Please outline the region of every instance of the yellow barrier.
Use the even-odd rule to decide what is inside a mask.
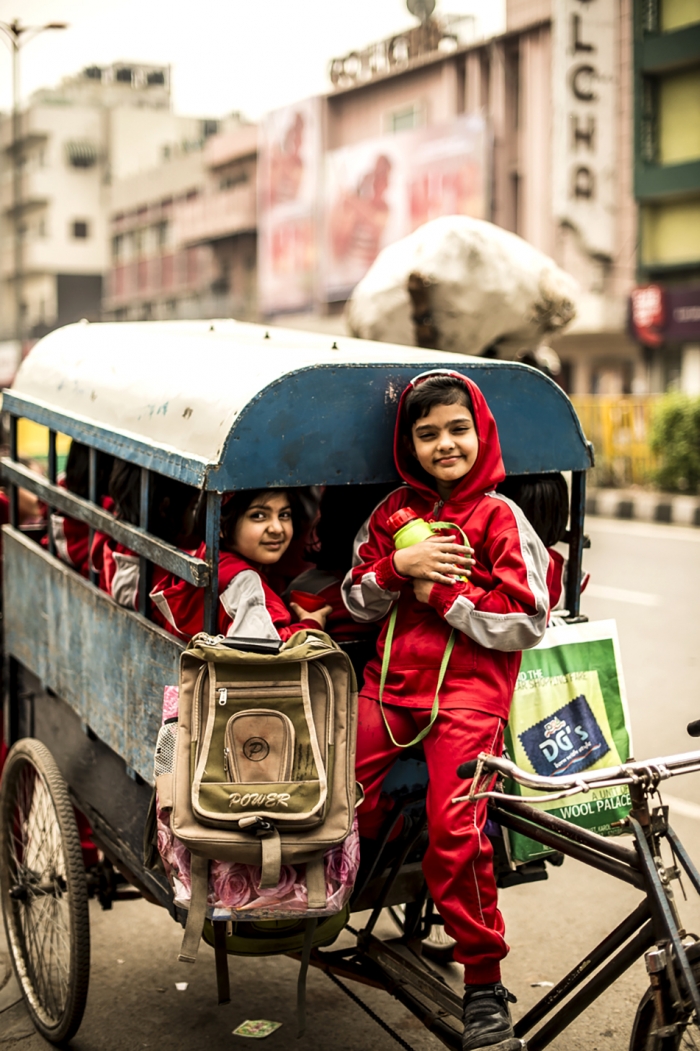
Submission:
[[[648,446],[648,438],[653,407],[658,400],[659,395],[614,396],[574,395],[571,400],[575,408],[586,436],[594,444],[596,464],[595,477],[596,484],[620,486],[649,483],[657,461]]]
[[[18,453],[21,458],[37,461],[40,465],[45,465],[48,459],[48,428],[24,418],[19,418],[18,423]],[[58,433],[56,441],[57,459],[59,463],[59,469],[64,464],[72,441],[68,436]]]

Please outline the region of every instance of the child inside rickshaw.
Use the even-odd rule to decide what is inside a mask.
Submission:
[[[292,490],[242,491],[230,494],[223,507],[221,523],[221,553],[219,563],[219,631],[224,635],[285,641],[296,631],[306,628],[323,628],[331,607],[327,605],[316,611],[309,611],[292,602],[291,608],[298,619],[296,623],[279,595],[270,587],[265,578],[267,568],[278,563],[289,547],[296,529],[301,527],[299,501]],[[204,629],[204,591],[170,574],[164,573],[151,592],[151,599],[167,630],[181,638],[189,639]],[[191,553],[200,558],[205,557],[205,543]]]
[[[430,780],[427,797],[429,845],[422,864],[429,890],[448,932],[456,941],[454,956],[465,968],[463,1051],[512,1047],[513,1031],[507,1002],[512,999],[501,983],[500,962],[508,951],[492,865],[492,849],[485,833],[486,803],[450,802],[465,793],[456,766],[483,751],[499,755],[522,650],[537,644],[545,633],[549,604],[547,585],[549,555],[519,507],[494,491],[505,475],[495,421],[478,386],[461,375],[441,370],[418,377],[404,392],[399,405],[394,448],[397,469],[406,484],[389,495],[372,514],[356,539],[354,565],[343,585],[346,606],[359,621],[384,621],[375,658],[367,666],[359,706],[356,776],[366,794],[358,813],[362,837],[377,838],[389,805],[380,792],[383,779],[404,745],[431,724],[431,712],[452,629],[455,642],[440,691],[438,713],[423,743]],[[407,506],[424,519],[454,523],[466,532],[470,547],[441,534],[396,551],[390,516]],[[390,611],[395,602],[398,608],[388,668],[383,683],[382,668]]]

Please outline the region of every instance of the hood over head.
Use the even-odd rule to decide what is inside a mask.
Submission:
[[[401,424],[406,399],[410,391],[427,379],[437,376],[451,376],[463,382],[468,389],[472,402],[474,419],[479,445],[476,461],[469,472],[457,483],[450,496],[450,502],[456,501],[461,503],[471,501],[492,490],[505,478],[505,474],[496,422],[480,389],[473,381],[456,371],[445,369],[435,369],[416,376],[401,395],[397,414],[394,438],[394,456],[397,470],[404,481],[429,499],[437,497],[436,481],[420,468],[417,460],[407,449],[403,439]]]

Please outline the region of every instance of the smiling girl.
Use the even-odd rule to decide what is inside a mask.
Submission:
[[[292,602],[291,607],[297,619],[296,623],[280,597],[271,588],[265,578],[266,568],[280,561],[293,539],[297,506],[292,492],[276,490],[242,491],[231,495],[225,503],[221,523],[221,552],[219,564],[219,631],[223,635],[284,641],[298,630],[323,627],[331,606],[310,613]],[[169,574],[151,593],[151,598],[169,631],[181,638],[189,639],[204,629],[204,591]],[[200,558],[206,557],[203,543],[192,554]]]

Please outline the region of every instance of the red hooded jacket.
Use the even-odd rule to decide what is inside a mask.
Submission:
[[[310,628],[318,629],[318,622],[310,620],[294,623],[292,616],[282,600],[268,585],[260,573],[249,563],[235,553],[222,552],[219,561],[219,632],[224,635],[285,641],[297,631]],[[169,631],[178,637],[187,639],[204,630],[204,590],[162,570],[154,579],[154,586],[150,594],[157,620]],[[206,558],[206,546],[203,542],[197,549],[186,553],[202,559]]]
[[[472,708],[507,719],[523,649],[535,646],[544,636],[549,606],[547,580],[549,555],[519,507],[493,490],[505,476],[495,421],[479,388],[468,378],[452,373],[466,383],[471,395],[479,447],[475,463],[443,504],[435,488],[420,477],[417,461],[405,449],[399,426],[405,398],[412,385],[431,374],[417,377],[401,396],[393,445],[396,467],[406,484],[393,492],[376,508],[356,539],[353,567],[343,582],[344,601],[351,614],[360,621],[377,621],[385,618],[396,601],[399,605],[388,674],[383,697],[387,703],[423,708],[432,706],[441,662],[453,627],[457,629],[456,641],[440,694],[441,708]],[[416,601],[411,580],[396,573],[393,562],[394,542],[388,518],[402,507],[409,507],[425,520],[456,523],[464,530],[474,551],[475,564],[468,582],[433,585],[428,604]],[[387,625],[385,620],[378,642],[378,654],[365,670],[364,693],[377,699]]]

